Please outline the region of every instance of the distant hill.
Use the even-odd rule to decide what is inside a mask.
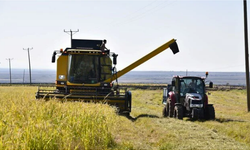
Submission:
[[[161,83],[170,83],[172,78],[174,75],[185,76],[186,74],[190,76],[205,76],[205,72],[195,72],[191,71],[187,73],[184,71],[131,71],[120,78],[119,77],[118,82],[125,83],[156,83],[154,84]],[[209,77],[208,75],[207,81],[212,81],[217,85],[244,85],[246,84],[245,77],[245,73],[243,72],[209,72]],[[44,70],[33,69],[32,72],[32,83],[54,83],[56,78],[56,70],[48,70],[44,69]],[[29,83],[30,79],[29,78],[29,70],[27,69],[12,69],[11,72],[12,83]],[[0,69],[0,83],[8,83],[10,82],[10,78],[9,69]]]

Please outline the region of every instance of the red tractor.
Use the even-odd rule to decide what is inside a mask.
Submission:
[[[183,117],[189,117],[195,120],[199,119],[214,120],[215,118],[215,111],[213,105],[214,104],[208,104],[208,97],[206,93],[205,78],[192,76],[186,76],[182,77],[178,76],[174,76],[172,80],[172,85],[168,85],[168,87],[163,89],[163,102],[161,102],[165,105],[163,111],[163,116],[166,117],[173,117],[179,119],[183,119]],[[209,88],[213,88],[213,84],[211,81],[209,84]],[[207,77],[208,73],[206,73]]]

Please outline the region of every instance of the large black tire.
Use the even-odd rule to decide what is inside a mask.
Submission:
[[[200,109],[199,110],[199,119],[204,119],[204,109],[202,108]]]
[[[192,117],[191,115],[192,119],[197,120],[199,117],[199,112],[197,108],[193,108],[192,111]]]
[[[162,117],[168,117],[169,113],[169,109],[168,111],[169,107],[166,107],[169,105],[165,105],[163,109],[162,115],[164,116]]]
[[[204,109],[194,108],[192,110],[192,119],[196,120],[199,119],[204,119]]]
[[[213,106],[214,105],[209,105],[206,107],[205,114],[205,119],[208,120],[214,120],[215,118],[215,110]]]
[[[170,118],[171,117],[172,119],[174,111],[174,106],[173,108],[170,101],[168,101],[167,103],[167,107],[169,112],[168,114]]]
[[[178,119],[182,120],[183,118],[183,107],[180,105],[176,105],[174,108],[174,116],[177,120]]]

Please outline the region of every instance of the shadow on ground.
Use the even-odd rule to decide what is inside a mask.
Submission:
[[[240,120],[235,120],[227,118],[217,118],[214,120],[220,123],[229,122],[246,122],[248,121]]]
[[[130,116],[126,115],[128,116],[124,116],[133,122],[140,118],[144,118],[142,117],[149,118],[160,118],[158,116],[154,115],[144,114],[142,114],[136,117],[135,118],[129,115]]]
[[[239,120],[235,120],[227,118],[214,118],[216,119],[211,121],[213,121],[220,122],[218,123],[232,122],[247,122],[249,121]],[[189,118],[185,120],[187,121],[191,121],[192,122],[196,121],[203,122],[210,121],[212,120],[199,119],[197,120]]]

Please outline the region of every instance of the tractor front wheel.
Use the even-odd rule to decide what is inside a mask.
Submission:
[[[199,113],[198,115],[199,112],[197,108],[193,108],[192,111],[192,119],[197,120],[199,117]]]
[[[177,120],[178,119],[182,120],[183,118],[183,107],[180,105],[176,105],[174,109],[174,116]]]
[[[163,117],[168,117],[169,113],[169,111],[168,102],[167,105],[164,106],[162,114],[163,114]]]
[[[204,109],[194,108],[192,110],[192,119],[196,120],[199,119],[204,119]]]

